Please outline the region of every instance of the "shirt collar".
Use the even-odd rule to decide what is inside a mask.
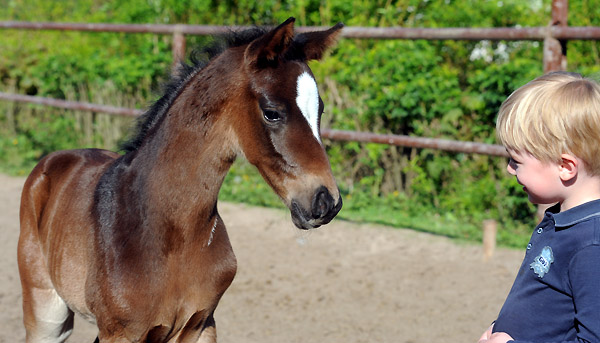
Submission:
[[[560,204],[557,204],[549,208],[546,213],[546,216],[552,218],[555,223],[555,227],[561,227],[563,228],[571,226],[594,217],[600,217],[600,199],[582,204],[560,213]]]

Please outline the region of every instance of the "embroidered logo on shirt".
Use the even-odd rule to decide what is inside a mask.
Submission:
[[[533,260],[535,261],[531,263],[530,266],[538,276],[538,277],[543,278],[545,274],[547,274],[550,268],[550,264],[554,262],[554,258],[553,253],[551,247],[547,246],[542,249],[542,253]]]

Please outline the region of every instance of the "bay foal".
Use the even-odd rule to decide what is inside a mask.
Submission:
[[[216,333],[213,314],[218,302],[234,278],[236,261],[225,227],[217,211],[217,196],[226,173],[237,156],[243,156],[258,169],[266,181],[289,208],[294,224],[301,229],[311,229],[327,223],[341,210],[342,202],[319,133],[320,118],[323,108],[316,83],[306,61],[319,59],[341,31],[341,23],[325,31],[293,35],[294,18],[269,31],[257,29],[233,35],[227,48],[203,64],[182,67],[161,97],[138,122],[138,132],[126,146],[126,154],[94,149],[62,151],[48,155],[35,167],[24,185],[20,210],[21,230],[18,248],[18,259],[23,291],[23,308],[27,342],[64,342],[72,332],[74,312],[98,324],[98,342],[216,342]]]

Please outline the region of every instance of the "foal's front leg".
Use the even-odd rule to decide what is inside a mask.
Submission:
[[[93,342],[96,343],[130,343],[132,342],[124,338],[112,338],[100,340],[99,338],[95,338],[97,339]]]
[[[216,324],[212,313],[206,320],[203,330],[197,342],[198,343],[216,343],[217,339],[216,328]]]

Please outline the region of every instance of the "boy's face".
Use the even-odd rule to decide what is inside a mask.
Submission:
[[[559,165],[549,162],[542,162],[528,153],[522,153],[511,150],[508,150],[510,157],[507,167],[508,172],[516,177],[519,184],[524,185],[523,189],[528,195],[529,201],[535,204],[549,204],[563,201],[562,196],[562,183],[559,174]]]

